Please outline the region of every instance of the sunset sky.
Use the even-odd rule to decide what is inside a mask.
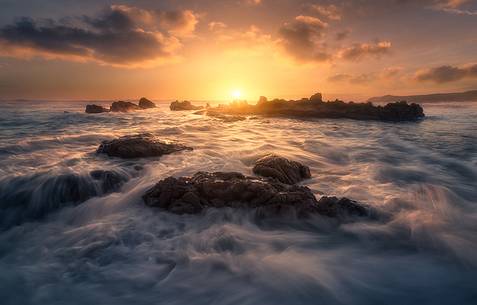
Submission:
[[[145,96],[156,99],[225,100],[240,91],[244,99],[255,100],[262,94],[269,97],[298,98],[321,90],[327,99],[363,100],[370,96],[389,94],[414,94],[459,91],[477,89],[477,0],[359,0],[337,1],[287,0],[166,0],[162,1],[28,0],[0,0],[0,98],[105,99],[125,99]]]

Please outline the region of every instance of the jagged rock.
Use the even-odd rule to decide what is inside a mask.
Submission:
[[[91,104],[89,105],[87,105],[85,109],[85,113],[94,114],[100,113],[109,112],[110,110],[102,106]]]
[[[146,205],[153,207],[158,207],[170,212],[178,214],[196,214],[207,208],[220,208],[227,207],[256,209],[258,215],[266,216],[271,215],[284,215],[295,213],[299,216],[306,216],[312,214],[321,214],[326,216],[335,217],[354,215],[363,216],[355,211],[361,211],[358,204],[345,198],[341,201],[323,200],[324,206],[322,207],[308,187],[284,184],[273,180],[255,177],[247,177],[239,173],[231,172],[217,172],[213,173],[199,172],[191,177],[169,177],[160,181],[143,195],[143,199]]]
[[[97,153],[104,153],[111,157],[130,158],[156,157],[184,150],[192,150],[192,148],[177,143],[160,141],[155,138],[152,134],[137,134],[139,135],[125,136],[109,141],[104,141],[97,150]]]
[[[300,163],[295,161],[291,161],[285,158],[270,154],[256,161],[255,165],[253,168],[253,172],[258,175],[265,177],[273,178],[283,183],[290,184],[295,184],[303,180],[311,178],[310,168]]]
[[[157,106],[151,101],[146,98],[142,97],[139,101],[139,107],[143,109],[154,108]]]
[[[189,101],[185,101],[179,102],[180,101],[176,101],[171,103],[170,108],[171,111],[176,111],[195,110],[199,110],[204,108],[203,106],[199,106],[191,105],[193,104]]]
[[[118,101],[111,104],[110,110],[113,112],[127,112],[137,110],[141,109],[140,108],[139,106],[133,103],[129,102],[122,101]]]
[[[309,100],[315,102],[320,102],[324,101],[322,99],[322,94],[320,93],[316,93],[310,97]]]
[[[319,214],[324,215],[330,217],[363,216],[369,215],[369,210],[355,201],[347,198],[343,198],[331,197],[323,196],[319,201],[317,207]]]
[[[208,109],[208,113],[213,113],[227,115],[261,115],[277,117],[281,117],[302,118],[306,119],[313,118],[325,118],[338,119],[342,118],[362,120],[401,121],[414,121],[424,117],[424,112],[421,106],[416,104],[409,104],[405,102],[392,103],[385,106],[376,106],[370,103],[357,103],[351,102],[347,103],[338,100],[330,102],[321,102],[317,93],[309,99],[303,99],[296,101],[292,100],[288,101],[281,99],[276,99],[269,101],[262,99],[255,105],[251,105],[245,102],[232,103],[225,105],[221,105]]]

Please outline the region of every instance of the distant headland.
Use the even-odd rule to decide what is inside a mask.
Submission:
[[[409,102],[416,103],[446,102],[468,102],[477,101],[477,90],[470,91],[453,93],[441,93],[422,95],[399,96],[389,95],[382,96],[369,98],[367,102],[378,103],[387,103],[396,101],[401,100],[405,100]]]

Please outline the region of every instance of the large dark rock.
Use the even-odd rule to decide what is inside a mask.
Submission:
[[[322,99],[322,94],[320,93],[316,93],[310,97],[309,100],[315,102],[320,102],[324,101]]]
[[[131,112],[129,111],[139,110],[140,108],[139,106],[133,103],[129,102],[121,101],[116,101],[118,102],[113,102],[110,108],[111,111],[114,112]]]
[[[139,101],[139,107],[143,109],[155,108],[157,106],[154,103],[146,98],[142,97]]]
[[[104,141],[97,150],[97,153],[104,153],[111,157],[130,158],[156,157],[184,150],[192,150],[192,148],[177,143],[160,141],[150,134],[137,134],[139,135],[125,136],[109,141]]]
[[[344,205],[342,201],[324,201],[326,205],[322,208],[309,188],[302,186],[284,184],[274,180],[252,177],[247,177],[239,173],[231,172],[226,173],[222,172],[209,173],[205,172],[198,172],[192,177],[169,177],[159,182],[142,196],[146,205],[153,207],[158,207],[170,212],[178,214],[198,214],[206,208],[221,208],[226,207],[255,209],[260,216],[296,214],[298,216],[306,216],[312,214],[320,214],[332,217],[355,215],[363,216],[355,213],[356,209],[360,211],[359,204],[348,199]]]
[[[178,102],[180,101],[175,101],[170,104],[170,110],[173,111],[180,111],[195,110],[199,110],[205,108],[202,106],[197,106],[193,105],[190,101],[186,101]]]
[[[331,197],[323,196],[319,201],[317,207],[318,213],[330,217],[362,216],[369,216],[369,210],[355,201],[347,198],[343,198]]]
[[[320,94],[316,94],[309,99],[305,98],[297,101],[291,100],[276,99],[268,101],[264,98],[260,98],[256,105],[251,105],[245,102],[236,102],[207,109],[207,114],[248,115],[262,115],[276,117],[285,117],[309,119],[311,118],[350,119],[362,120],[399,121],[414,121],[424,117],[424,112],[421,106],[417,104],[409,104],[405,102],[392,103],[385,106],[376,106],[371,103],[357,103],[351,102],[347,103],[338,100],[334,101],[322,102]]]
[[[273,178],[283,183],[290,184],[295,184],[303,180],[311,178],[310,168],[298,162],[289,160],[285,158],[270,154],[256,161],[255,165],[253,168],[253,172],[258,175],[265,177]]]
[[[57,174],[46,172],[14,177],[6,177],[0,180],[0,229],[6,229],[12,226],[20,224],[26,221],[38,220],[52,212],[64,207],[77,205],[95,196],[100,196],[119,191],[122,186],[130,179],[131,174],[123,171],[107,170],[96,170],[89,173],[76,173],[72,172]]]
[[[109,112],[110,110],[102,106],[91,104],[89,105],[87,105],[85,109],[85,113],[94,114],[100,113]]]

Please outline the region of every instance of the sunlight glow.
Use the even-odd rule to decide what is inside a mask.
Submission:
[[[242,94],[240,90],[236,89],[232,91],[231,94],[232,98],[236,100],[241,98]]]

